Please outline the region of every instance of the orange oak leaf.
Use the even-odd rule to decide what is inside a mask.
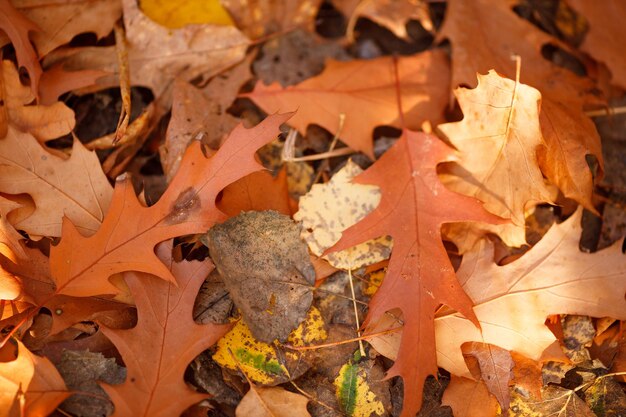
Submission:
[[[52,363],[46,358],[41,358],[31,353],[20,341],[16,339],[17,347],[17,356],[13,361],[0,361],[0,409],[8,415],[31,417],[37,417],[49,415],[65,399],[70,395],[62,378]],[[3,346],[1,350],[15,349],[14,343],[10,342]]]
[[[452,311],[441,312],[435,320],[439,366],[458,376],[471,377],[459,348],[463,343],[471,341],[488,343],[523,355],[536,361],[547,355],[557,355],[556,351],[551,350],[557,339],[545,324],[546,317],[553,314],[573,314],[626,319],[626,256],[621,252],[622,242],[617,242],[610,247],[594,253],[584,253],[579,250],[581,208],[566,221],[553,226],[537,244],[519,259],[504,266],[499,266],[493,262],[493,244],[488,240],[483,240],[477,250],[466,254],[456,275],[474,304],[474,310],[482,329],[482,333],[466,318]]]
[[[401,376],[404,383],[404,396],[403,417],[414,416],[421,407],[424,381],[429,374],[437,375],[434,319],[435,309],[442,303],[459,311],[471,321],[477,322],[472,307],[472,303],[459,284],[442,242],[440,228],[443,223],[469,221],[501,223],[506,221],[485,211],[478,200],[449,191],[437,178],[436,165],[453,157],[453,150],[432,135],[405,130],[401,138],[372,166],[352,181],[359,184],[373,184],[381,188],[382,197],[378,207],[361,221],[344,231],[341,239],[329,251],[339,251],[376,237],[392,235],[394,246],[386,278],[370,303],[364,326],[374,326],[388,311],[398,308],[403,312],[404,328],[396,361],[386,376]]]
[[[0,192],[13,195],[22,194],[29,194],[35,202],[35,211],[26,217],[12,223],[14,227],[35,236],[61,236],[61,226],[64,216],[73,222],[79,232],[83,235],[91,235],[98,229],[109,206],[113,191],[101,168],[96,154],[86,150],[79,141],[75,140],[71,155],[67,160],[46,151],[33,136],[27,133],[21,133],[9,125],[7,137],[0,141]]]
[[[497,346],[493,346],[485,343],[470,342],[462,346],[462,350],[464,355],[476,358],[481,372],[481,378],[490,393],[495,396],[499,403],[502,410],[506,411],[509,407],[510,399],[509,385],[513,376],[512,370],[514,363],[510,352]]]
[[[120,385],[102,385],[116,407],[114,416],[121,417],[147,416],[162,417],[178,416],[191,405],[209,396],[192,390],[184,381],[184,373],[187,366],[196,356],[212,345],[229,330],[230,325],[200,325],[193,322],[192,308],[201,284],[213,268],[211,261],[173,262],[171,242],[158,245],[157,254],[176,279],[174,283],[164,281],[148,274],[129,272],[125,273],[125,278],[136,302],[138,317],[137,327],[126,330],[118,330],[102,327],[103,333],[113,342],[120,352],[127,368],[126,381]]]
[[[31,105],[35,97],[30,88],[21,84],[19,74],[13,63],[6,60],[2,62],[1,75],[4,82],[4,103],[8,117],[7,124],[13,126],[21,131],[30,133],[42,142],[68,134],[74,128],[75,122],[74,112],[63,103],[56,102],[48,106],[40,105]]]
[[[40,104],[45,105],[52,105],[58,101],[59,96],[65,93],[94,85],[99,78],[109,74],[107,72],[95,70],[69,71],[64,70],[62,62],[45,70],[40,80]]]
[[[158,243],[178,236],[204,232],[217,222],[224,220],[226,216],[215,207],[215,200],[219,192],[229,184],[253,172],[264,168],[255,159],[256,150],[276,137],[280,124],[288,120],[291,114],[271,115],[253,129],[245,129],[240,125],[234,130],[221,148],[209,160],[204,156],[200,143],[196,141],[187,149],[178,172],[159,201],[150,207],[143,206],[137,198],[129,179],[124,175],[117,180],[111,205],[99,230],[91,237],[82,236],[73,224],[65,217],[61,242],[51,249],[50,261],[52,276],[57,286],[57,293],[76,296],[86,296],[104,294],[114,294],[119,291],[107,279],[116,272],[133,271],[149,273],[174,283],[174,278],[169,270],[154,254],[154,248]]]
[[[436,50],[402,58],[385,57],[369,60],[357,60],[346,62],[328,61],[324,72],[297,85],[283,88],[277,83],[266,86],[259,82],[252,93],[243,95],[250,98],[266,112],[299,110],[289,123],[304,134],[309,124],[316,123],[333,133],[338,133],[340,125],[340,114],[345,114],[345,122],[339,133],[340,137],[348,146],[373,158],[372,130],[379,125],[390,125],[401,127],[397,109],[398,94],[400,95],[401,107],[405,110],[404,119],[408,129],[418,129],[424,120],[436,122],[441,120],[446,106],[449,78],[447,58],[443,52]],[[399,82],[396,86],[396,68]]]
[[[623,48],[622,40],[626,38],[626,27],[623,23],[626,18],[626,3],[619,0],[607,0],[596,3],[579,0],[568,0],[567,3],[585,17],[589,23],[589,30],[580,48],[596,59],[605,63],[611,71],[613,82],[621,87],[626,89],[626,56],[620,52]]]
[[[31,82],[30,89],[35,97],[37,96],[39,79],[41,75],[42,71],[37,55],[29,39],[29,32],[35,32],[40,31],[37,25],[28,19],[15,8],[10,0],[0,0],[0,30],[4,31],[9,38],[14,47],[19,65],[27,69]]]

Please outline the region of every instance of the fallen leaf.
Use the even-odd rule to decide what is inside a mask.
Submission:
[[[510,352],[504,349],[484,343],[470,342],[469,344],[465,344],[462,348],[464,354],[476,358],[481,372],[482,380],[490,393],[494,395],[500,405],[501,410],[505,411],[508,410],[510,401],[509,386],[511,380],[513,376],[512,370],[514,363]]]
[[[255,383],[274,386],[296,379],[309,369],[311,360],[309,356],[305,353],[284,349],[280,344],[272,343],[265,343],[254,338],[248,327],[243,321],[239,321],[229,332],[217,342],[217,347],[213,357],[216,363],[227,369],[244,373],[246,377]],[[316,343],[324,342],[327,338],[326,326],[320,312],[317,308],[313,307],[309,310],[305,321],[289,335],[288,342],[294,346],[306,346]]]
[[[228,139],[212,158],[208,159],[203,155],[200,143],[194,142],[187,150],[180,168],[170,185],[158,202],[149,207],[144,207],[138,200],[128,178],[118,178],[110,207],[99,230],[91,237],[83,237],[69,220],[65,218],[61,243],[51,248],[50,263],[53,278],[57,286],[57,293],[76,296],[85,296],[105,294],[115,294],[120,291],[108,281],[109,275],[130,270],[151,273],[173,283],[174,279],[169,270],[154,255],[154,248],[159,242],[183,235],[204,232],[217,222],[224,219],[224,214],[215,209],[215,200],[218,194],[225,186],[250,173],[262,169],[261,165],[254,160],[254,154],[259,147],[275,138],[279,125],[289,119],[288,115],[272,115],[252,129],[245,129],[240,125],[231,134]]]
[[[368,376],[367,369],[361,365],[360,356],[358,350],[353,357],[347,364],[343,365],[334,381],[336,392],[337,401],[340,406],[341,410],[349,416],[358,417],[382,416],[386,412],[383,404],[377,397],[375,393],[370,389],[370,382]]]
[[[186,81],[190,81],[200,76],[210,77],[219,73],[243,59],[249,42],[236,28],[229,26],[205,25],[190,25],[174,30],[163,27],[152,21],[140,11],[135,0],[122,0],[127,41],[128,59],[132,86],[147,86],[159,100],[158,104],[164,108],[169,108],[172,99],[171,94],[174,79],[179,78]],[[118,85],[117,79],[118,71],[115,47],[87,47],[74,50],[62,51],[56,56],[49,57],[50,63],[62,62],[66,71],[91,70],[99,70],[108,72],[115,75],[100,78],[97,83],[103,88]]]
[[[116,21],[121,17],[122,8],[120,1],[98,0],[75,0],[68,2],[59,2],[52,0],[10,0],[14,7],[24,16],[34,23],[38,29],[31,34],[31,39],[35,45],[40,58],[46,56],[53,50],[68,43],[76,36],[82,33],[94,33],[100,39],[110,34]],[[0,39],[0,45],[4,44],[4,40]]]
[[[626,17],[626,4],[617,0],[609,0],[593,5],[591,3],[579,0],[570,0],[566,2],[589,21],[589,30],[580,48],[585,52],[608,66],[612,74],[612,81],[621,87],[626,89],[626,59],[623,55],[615,52],[621,50],[622,46],[619,40],[626,38],[626,29],[622,23]]]
[[[527,397],[535,399],[541,399],[542,376],[541,369],[541,364],[515,352],[510,352],[515,364],[513,371],[513,384],[516,390],[523,390],[522,393]]]
[[[301,394],[293,393],[279,387],[262,388],[251,385],[250,389],[238,405],[235,413],[236,417],[311,417],[307,410],[307,404],[310,400]]]
[[[219,0],[195,0],[178,3],[161,0],[141,0],[139,2],[141,9],[150,19],[163,26],[172,29],[177,29],[189,24],[203,24],[226,25],[232,25],[233,23],[228,13],[221,4]]]
[[[63,64],[57,64],[45,70],[40,80],[40,104],[48,106],[55,104],[60,96],[71,91],[81,89],[87,87],[96,85],[98,79],[108,74],[107,72],[95,70],[69,71],[65,71]]]
[[[457,88],[455,93],[465,117],[461,121],[439,125],[438,128],[460,152],[458,165],[450,166],[450,172],[454,177],[445,182],[453,190],[482,200],[487,210],[502,217],[511,218],[515,225],[524,227],[525,211],[531,204],[552,201],[553,195],[546,185],[537,161],[537,149],[545,144],[539,124],[539,103],[542,96],[536,89],[502,77],[492,70],[486,75],[478,75],[478,85],[475,89]]]
[[[175,278],[175,283],[167,282],[147,274],[129,272],[124,275],[137,305],[138,319],[136,327],[126,330],[116,330],[102,326],[101,331],[113,342],[120,352],[127,369],[126,381],[120,385],[103,385],[104,389],[113,401],[116,415],[129,417],[138,415],[169,416],[179,415],[189,406],[204,399],[206,395],[196,392],[187,386],[183,377],[186,368],[193,358],[212,345],[229,329],[230,325],[197,325],[192,318],[193,302],[201,284],[212,268],[211,262],[185,261],[177,263],[172,260],[171,242],[157,247],[158,255]]]
[[[326,183],[313,185],[310,191],[299,199],[299,211],[294,214],[294,220],[303,222],[301,235],[308,245],[312,253],[318,256],[322,256],[323,252],[337,242],[341,237],[341,232],[359,221],[375,208],[380,203],[380,190],[374,186],[354,184],[349,181],[364,171],[349,159],[347,164],[341,169]],[[324,256],[333,267],[348,270],[354,270],[366,265],[374,264],[388,258],[390,254],[392,245],[391,239],[384,236],[360,244],[340,252],[335,252]]]
[[[324,72],[297,85],[284,88],[275,83],[268,86],[258,83],[252,93],[242,95],[250,98],[267,113],[299,109],[289,122],[303,134],[309,124],[316,123],[333,133],[338,133],[340,138],[353,149],[364,153],[373,159],[372,131],[376,126],[383,125],[400,126],[397,108],[397,92],[400,92],[404,118],[408,128],[418,128],[423,121],[428,120],[434,122],[441,121],[445,107],[448,78],[446,58],[442,52],[434,51],[401,58],[385,57],[368,60],[357,60],[346,62],[328,61]],[[345,122],[340,130],[339,114],[345,114]],[[396,86],[396,69],[398,78]]]
[[[450,382],[443,394],[442,405],[451,406],[454,417],[473,417],[496,416],[498,411],[498,404],[495,398],[489,392],[484,382],[457,376],[452,374]]]
[[[18,72],[12,62],[5,60],[2,64],[2,76],[4,83],[4,102],[8,115],[8,124],[21,131],[29,133],[36,137],[41,143],[70,133],[75,124],[74,112],[63,103],[56,102],[48,106],[31,104],[35,98],[30,88],[21,84]]]
[[[3,349],[16,349],[13,343],[17,344],[17,359],[10,361],[3,361],[0,365],[0,409],[7,413],[2,416],[16,415],[28,417],[46,416],[53,412],[60,403],[70,395],[61,377],[55,367],[48,359],[39,357],[31,353],[18,339],[4,345]]]
[[[26,68],[30,77],[31,83],[30,90],[35,98],[37,95],[39,79],[41,75],[42,71],[37,54],[30,41],[29,36],[29,32],[36,32],[40,31],[39,27],[34,23],[28,19],[15,8],[10,0],[0,0],[0,30],[4,31],[7,35],[14,48],[18,63],[22,67]],[[5,41],[0,43],[4,45]]]
[[[405,130],[401,138],[371,167],[352,181],[358,184],[371,184],[380,187],[382,195],[380,204],[363,220],[344,231],[341,240],[328,251],[339,251],[376,237],[392,235],[394,248],[385,280],[370,302],[368,315],[363,325],[367,328],[376,324],[390,310],[398,308],[403,312],[404,328],[396,361],[386,376],[401,376],[404,383],[404,404],[401,416],[412,416],[421,408],[423,383],[427,376],[437,374],[437,363],[435,345],[434,311],[442,303],[461,312],[473,322],[478,323],[469,298],[461,289],[441,240],[440,229],[443,223],[465,221],[478,221],[501,223],[505,221],[485,211],[476,199],[451,192],[438,180],[436,166],[454,156],[452,149],[432,135]]]
[[[241,311],[244,320],[256,339],[268,343],[278,340],[284,342],[292,331],[304,320],[313,300],[312,287],[315,281],[315,272],[311,264],[306,246],[300,237],[300,226],[287,216],[273,211],[265,212],[245,212],[211,228],[202,239],[203,243],[208,246],[210,255],[226,286],[234,303]]]
[[[540,360],[547,351],[557,340],[544,323],[550,314],[578,314],[599,317],[607,316],[622,319],[626,318],[626,301],[623,296],[626,291],[626,258],[621,251],[621,242],[617,242],[609,248],[591,254],[580,252],[578,244],[581,232],[580,221],[583,210],[579,210],[566,221],[553,226],[537,244],[519,259],[502,267],[493,263],[493,244],[486,240],[482,242],[478,251],[466,254],[457,275],[464,289],[474,302],[474,310],[482,329],[482,333],[467,319],[451,311],[440,315],[435,319],[439,365],[455,375],[470,376],[459,348],[464,342],[471,341],[489,343],[521,354],[533,360]],[[487,283],[484,278],[491,277]]]
[[[334,0],[333,3],[349,20],[348,29],[348,36],[353,38],[354,27],[358,18],[363,17],[367,18],[387,28],[398,37],[406,40],[410,39],[406,29],[406,25],[409,20],[418,20],[426,31],[432,32],[434,28],[429,12],[427,1],[421,0]]]
[[[292,211],[291,209],[289,193],[287,181],[287,173],[285,167],[279,171],[278,175],[274,177],[268,171],[261,171],[253,173],[227,186],[223,191],[222,197],[217,204],[218,209],[230,216],[235,216],[244,211],[256,211],[273,210],[283,214],[290,215]]]
[[[12,226],[35,236],[61,236],[61,226],[64,216],[73,222],[79,232],[85,236],[93,234],[99,227],[109,206],[112,195],[112,189],[100,166],[98,159],[94,152],[88,152],[79,141],[75,139],[71,157],[65,160],[44,150],[34,137],[27,133],[21,133],[9,126],[7,137],[0,141],[0,191],[9,194],[29,194],[34,200],[36,207],[32,214],[19,222],[15,222]]]
[[[243,3],[237,0],[221,0],[221,2],[230,13],[237,25],[244,33],[252,38],[260,38],[261,36],[276,33],[284,34],[297,27],[304,26],[312,26],[313,22],[318,10],[321,0],[302,0],[282,2],[277,2],[273,0],[255,0],[251,2]]]
[[[569,390],[556,386],[549,386],[542,390],[542,399],[538,401],[524,401],[520,396],[516,396],[510,409],[515,411],[508,414],[512,417],[523,417],[536,415],[543,416],[549,416],[554,415],[560,417],[594,417],[596,416],[585,403],[573,390]]]

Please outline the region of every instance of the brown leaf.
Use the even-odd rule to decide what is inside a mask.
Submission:
[[[95,85],[98,79],[108,74],[107,72],[95,70],[69,71],[65,71],[61,63],[51,67],[44,72],[40,80],[40,104],[45,105],[53,105],[61,95],[71,91]]]
[[[422,389],[427,375],[437,375],[434,318],[435,309],[442,303],[460,311],[472,321],[476,321],[471,302],[457,281],[454,271],[441,240],[440,229],[443,222],[476,221],[500,223],[505,221],[485,211],[478,200],[449,191],[438,179],[436,169],[438,164],[453,157],[453,150],[433,135],[405,130],[401,138],[371,167],[355,179],[355,183],[376,185],[381,188],[382,198],[379,206],[361,221],[344,231],[342,239],[329,250],[335,251],[342,250],[375,237],[391,235],[395,243],[387,274],[382,285],[369,304],[369,312],[363,326],[374,326],[388,311],[398,308],[403,312],[404,328],[396,361],[386,376],[402,376],[404,384],[404,404],[401,416],[413,416],[420,409]]]
[[[324,72],[297,85],[284,88],[275,83],[268,86],[258,83],[253,92],[243,95],[250,98],[265,111],[270,114],[278,111],[299,110],[289,122],[303,134],[309,124],[316,123],[333,133],[339,133],[340,139],[356,151],[360,151],[373,158],[372,130],[379,125],[401,126],[397,108],[397,91],[400,91],[406,127],[417,129],[424,120],[436,122],[442,120],[448,83],[447,62],[443,53],[435,51],[421,53],[413,56],[397,58],[398,86],[396,82],[394,57],[384,57],[368,60],[358,60],[346,62],[328,61]],[[345,123],[339,132],[339,114],[345,114]]]
[[[37,49],[39,57],[43,57],[53,50],[69,42],[77,35],[84,33],[94,33],[99,40],[109,34],[113,29],[113,25],[121,16],[121,5],[120,1],[100,0],[75,0],[67,2],[60,2],[52,0],[11,0],[12,4],[18,11],[35,24],[38,29],[30,36]],[[0,44],[5,43],[0,38]]]
[[[126,381],[120,385],[104,385],[103,387],[114,403],[116,415],[127,417],[144,415],[169,417],[179,415],[188,407],[207,397],[188,387],[183,378],[186,367],[197,355],[212,345],[229,329],[230,325],[198,325],[192,319],[192,307],[200,286],[213,267],[210,261],[173,262],[171,252],[171,242],[158,246],[158,255],[175,278],[175,283],[167,282],[147,274],[126,272],[125,277],[136,302],[138,314],[137,326],[128,330],[115,330],[105,327],[101,330],[116,345],[122,356],[127,369]]]
[[[236,411],[236,417],[311,417],[306,408],[309,400],[308,398],[300,394],[289,392],[282,388],[278,387],[274,387],[264,388],[251,385],[251,388],[238,405]]]
[[[69,220],[65,219],[61,243],[51,248],[50,265],[58,293],[76,296],[84,296],[104,294],[115,294],[120,291],[108,282],[108,277],[116,273],[131,270],[150,273],[173,283],[174,279],[169,270],[154,255],[154,248],[159,242],[183,235],[204,232],[217,222],[224,219],[224,215],[215,208],[215,200],[219,192],[227,185],[252,172],[263,168],[253,157],[259,147],[275,138],[279,126],[292,115],[272,115],[254,128],[248,129],[238,126],[214,156],[208,159],[203,155],[200,143],[194,142],[187,150],[180,168],[170,185],[158,202],[149,207],[144,207],[138,200],[128,178],[118,178],[111,205],[100,228],[92,237],[83,237]]]
[[[0,363],[0,409],[8,413],[3,415],[10,415],[30,417],[44,416],[52,413],[55,409],[69,394],[61,377],[52,363],[47,358],[40,358],[29,351],[20,341],[16,339],[17,347],[17,359]],[[12,341],[4,345],[3,350],[15,348]]]
[[[45,151],[39,143],[29,133],[21,133],[10,126],[7,137],[0,141],[0,157],[3,161],[0,167],[0,191],[9,194],[29,194],[35,202],[36,207],[34,213],[24,219],[14,223],[14,227],[36,236],[61,236],[61,220],[65,217],[73,222],[80,233],[84,235],[91,235],[99,228],[109,205],[112,195],[112,189],[101,169],[97,156],[92,152],[87,151],[79,141],[75,140],[71,157],[65,160]]]
[[[599,61],[604,62],[611,70],[613,82],[621,87],[626,89],[626,57],[621,53],[623,46],[620,40],[626,38],[626,27],[622,24],[626,18],[626,4],[618,0],[608,0],[596,3],[579,0],[568,0],[567,4],[583,15],[589,23],[589,30],[582,45],[581,49]]]
[[[455,417],[478,417],[493,416],[497,415],[498,407],[497,401],[489,392],[484,382],[456,376],[452,374],[450,383],[444,392],[442,400],[442,405],[447,405],[451,407]]]
[[[39,27],[19,12],[14,6],[10,0],[0,0],[0,29],[6,33],[15,50],[17,60],[19,65],[26,68],[29,74],[31,82],[30,90],[35,98],[37,95],[38,85],[42,70],[35,50],[30,42],[29,36],[29,32],[36,32],[40,31]],[[6,43],[1,41],[0,44],[4,45]]]
[[[74,112],[61,102],[56,102],[49,106],[39,105],[31,105],[35,98],[30,88],[21,84],[17,70],[11,62],[4,60],[2,64],[2,76],[4,83],[4,99],[8,117],[8,124],[21,131],[30,133],[42,142],[68,134],[74,127],[75,123]]]
[[[515,363],[513,370],[513,383],[518,390],[520,389],[524,390],[527,397],[537,399],[541,399],[542,375],[541,364],[515,352],[511,352],[511,355]]]
[[[499,403],[502,410],[508,410],[510,401],[509,387],[510,381],[513,375],[512,370],[514,363],[510,352],[499,347],[483,343],[471,342],[462,347],[464,355],[468,355],[477,359],[480,368],[482,379],[490,393],[495,396]]]

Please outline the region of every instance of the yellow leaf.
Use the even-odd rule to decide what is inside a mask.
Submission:
[[[222,6],[219,0],[155,0],[140,0],[140,6],[144,13],[154,21],[163,26],[173,29],[179,28],[189,24],[204,24],[227,25],[234,25],[228,13]]]

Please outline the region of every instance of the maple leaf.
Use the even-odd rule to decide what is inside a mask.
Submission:
[[[552,202],[552,194],[545,183],[537,162],[537,148],[544,144],[539,124],[539,108],[540,94],[536,89],[499,76],[495,71],[491,71],[486,75],[478,75],[479,85],[474,89],[458,88],[454,92],[465,115],[464,119],[458,122],[444,124],[437,126],[460,152],[459,161],[460,168],[450,168],[457,180],[450,179],[446,184],[453,190],[482,200],[487,210],[502,217],[511,218],[515,225],[523,226],[525,221],[525,210],[531,202]]]
[[[37,25],[22,15],[12,4],[10,0],[0,0],[0,29],[6,33],[14,47],[19,65],[25,67],[29,74],[31,82],[30,88],[34,96],[37,96],[38,85],[42,70],[35,50],[30,42],[29,36],[29,32],[36,32],[40,30]]]
[[[61,236],[61,224],[64,216],[73,222],[79,232],[84,235],[91,235],[99,228],[109,205],[113,193],[110,184],[102,171],[96,153],[87,151],[79,141],[75,139],[71,157],[65,160],[44,150],[34,137],[27,133],[21,133],[9,126],[7,137],[0,141],[0,192],[16,195],[23,193],[29,194],[35,202],[35,211],[25,218],[13,222],[13,226],[35,236]]]
[[[30,88],[22,84],[17,70],[12,62],[6,60],[2,62],[1,75],[4,82],[3,91],[4,103],[8,117],[7,123],[24,132],[30,133],[42,142],[68,134],[74,128],[75,122],[74,112],[63,103],[56,102],[48,106],[40,105],[30,105],[35,98]]]
[[[36,417],[48,415],[53,412],[60,403],[70,395],[66,388],[62,378],[52,363],[46,358],[40,358],[30,352],[19,339],[14,341],[17,345],[17,356],[14,360],[0,363],[0,409],[8,415],[16,415],[28,417]],[[14,345],[10,342],[3,346],[2,350],[15,349]]]
[[[276,137],[279,125],[289,119],[291,114],[271,115],[253,129],[245,129],[240,125],[235,128],[223,146],[209,160],[204,156],[200,143],[196,141],[190,145],[185,154],[179,170],[160,200],[152,206],[146,208],[138,200],[129,179],[124,175],[117,180],[111,205],[99,230],[91,237],[82,236],[68,219],[64,218],[62,239],[59,245],[51,248],[50,265],[58,293],[76,296],[86,296],[102,294],[114,294],[119,291],[108,282],[108,277],[114,273],[133,270],[152,274],[174,283],[172,273],[155,257],[154,248],[158,243],[178,236],[204,232],[217,222],[225,219],[225,215],[215,208],[215,200],[219,192],[229,184],[253,172],[264,168],[254,158],[256,150]]]
[[[195,298],[203,281],[214,267],[210,261],[174,262],[172,258],[172,246],[170,242],[158,246],[157,254],[177,280],[174,284],[146,274],[127,272],[125,278],[135,300],[138,314],[138,323],[133,329],[119,330],[102,327],[102,331],[118,348],[127,368],[126,381],[120,385],[102,385],[116,406],[114,416],[128,417],[141,416],[167,417],[180,415],[185,409],[209,396],[194,391],[184,383],[184,373],[187,366],[194,358],[217,341],[229,329],[231,325],[198,325],[193,320],[192,311]]]
[[[459,311],[476,323],[471,301],[457,281],[441,239],[440,229],[443,222],[478,221],[500,223],[505,221],[485,211],[478,200],[449,191],[438,179],[436,169],[437,164],[453,157],[453,150],[432,135],[404,130],[402,137],[375,164],[353,181],[359,184],[372,184],[380,187],[382,196],[378,207],[361,221],[344,231],[341,239],[329,251],[338,251],[379,236],[392,235],[394,246],[386,278],[369,305],[369,312],[363,326],[375,325],[388,311],[399,308],[404,316],[404,329],[396,361],[386,376],[402,376],[404,383],[404,405],[401,416],[413,416],[420,409],[424,380],[429,374],[437,375],[437,363],[435,347],[434,310],[442,303]]]
[[[553,226],[536,245],[519,259],[504,266],[499,266],[493,262],[493,244],[487,240],[483,240],[478,250],[465,255],[457,275],[465,290],[475,304],[474,310],[482,328],[482,333],[468,320],[457,313],[449,312],[442,313],[435,320],[437,338],[438,364],[453,374],[471,377],[459,348],[463,343],[470,341],[489,343],[521,354],[537,361],[545,354],[555,354],[546,350],[558,340],[544,324],[547,317],[552,314],[573,314],[626,319],[626,258],[621,251],[621,242],[617,242],[610,247],[592,254],[579,252],[581,208],[566,221]]]
[[[626,39],[626,28],[623,24],[626,14],[626,4],[618,0],[606,0],[595,4],[579,0],[568,0],[567,4],[584,16],[589,23],[589,30],[582,44],[580,49],[608,66],[611,71],[613,82],[621,87],[626,89],[626,57],[622,54],[614,52],[622,50],[623,46],[619,39]]]
[[[406,110],[404,118],[408,128],[418,128],[424,120],[441,121],[445,107],[449,75],[446,71],[447,60],[443,51],[434,51],[401,58],[385,57],[368,60],[357,60],[346,62],[328,61],[324,72],[297,85],[282,89],[278,83],[266,86],[259,82],[252,93],[242,95],[250,98],[267,113],[299,109],[289,123],[304,134],[308,124],[316,123],[333,133],[339,133],[341,139],[354,150],[361,151],[373,159],[372,130],[379,125],[390,125],[401,127],[396,104],[401,99],[401,107]],[[345,114],[345,123],[339,132],[339,114]]]

